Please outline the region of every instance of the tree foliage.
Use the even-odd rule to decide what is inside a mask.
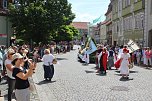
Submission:
[[[74,36],[78,36],[78,30],[73,27],[74,26],[68,25],[64,25],[60,27],[55,35],[57,35],[53,38],[55,38],[56,42],[63,41],[72,41],[74,37]]]
[[[10,17],[9,15],[10,21],[11,21],[13,26],[11,26],[15,29],[17,37],[18,38],[20,38],[28,42],[31,38],[34,42],[38,43],[39,42],[47,42],[54,38],[53,36],[57,36],[53,34],[56,34],[60,27],[61,29],[62,27],[63,26],[68,25],[72,22],[75,17],[71,10],[71,4],[69,4],[67,0],[21,0],[18,2],[18,6],[17,4],[10,4],[9,9]],[[52,36],[50,36],[51,34]]]

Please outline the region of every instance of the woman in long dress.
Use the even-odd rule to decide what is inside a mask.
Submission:
[[[129,54],[127,49],[125,47],[123,50],[123,54],[122,52],[121,56],[120,60],[121,58],[120,72],[122,76],[122,78],[127,78],[128,80],[129,72],[129,67],[128,66],[130,62],[131,64],[130,55],[131,54]]]
[[[44,55],[41,60],[42,61],[43,61],[44,75],[45,80],[50,81],[51,81],[52,77],[53,79],[54,71],[54,67],[53,63],[54,65],[53,61],[55,61],[55,57],[51,54],[49,49],[45,49],[44,51]]]
[[[100,63],[99,68],[101,69],[99,69],[101,73],[102,74],[106,74],[107,66],[108,55],[107,48],[104,47],[100,54],[98,55],[101,55],[99,61],[99,65]],[[99,72],[98,70],[97,72]]]

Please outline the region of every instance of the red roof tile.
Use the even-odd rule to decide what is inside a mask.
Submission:
[[[71,25],[78,29],[88,29],[88,23],[90,22],[73,22]]]

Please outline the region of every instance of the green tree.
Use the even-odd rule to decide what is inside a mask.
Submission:
[[[74,26],[68,25],[64,25],[60,27],[54,37],[54,40],[56,40],[56,42],[63,41],[72,41],[74,37],[74,36],[78,36],[79,35],[78,30],[73,27]]]
[[[20,0],[18,6],[13,4],[10,4],[9,9],[9,17],[14,29],[15,29],[17,36],[17,38],[23,39],[25,41],[29,42],[31,38],[36,43],[42,42],[46,43],[52,39],[54,39],[52,35],[57,34],[53,32],[57,32],[58,28],[59,28],[64,25],[69,25],[75,17],[71,10],[71,4],[69,4],[67,0],[45,0],[47,1],[41,0]]]

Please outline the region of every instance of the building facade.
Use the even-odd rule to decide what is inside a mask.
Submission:
[[[8,3],[12,3],[12,0],[0,0],[0,45],[4,45],[9,46],[10,45],[11,35],[13,32],[12,28],[11,27],[11,23],[9,22],[8,15],[8,11],[7,6],[8,8]]]
[[[72,22],[72,24],[71,25],[75,27],[79,32],[82,37],[81,36],[81,41],[84,41],[85,42],[87,36],[89,31],[88,32],[88,28],[89,22]]]
[[[148,45],[146,46],[152,47],[152,0],[145,0],[145,23],[146,21],[145,25],[146,23],[145,28],[145,38],[146,42],[144,42]]]
[[[97,25],[91,26],[89,28],[89,35],[94,39],[97,44],[101,43],[100,42],[100,37],[98,23]]]
[[[106,21],[102,22],[100,22],[99,25],[99,31],[100,39],[100,43],[105,44],[107,44],[107,32],[106,25]]]
[[[113,42],[115,44],[122,45],[127,43],[129,40],[130,39],[134,40],[138,45],[142,45],[143,46],[145,41],[144,37],[145,21],[144,7],[145,3],[144,0],[111,0],[112,6],[112,24]]]
[[[110,3],[108,7],[108,9],[105,15],[106,17],[106,21],[105,19],[106,23],[106,32],[107,36],[106,34],[107,38],[107,44],[112,45],[113,44],[113,40],[112,29],[112,4]]]

